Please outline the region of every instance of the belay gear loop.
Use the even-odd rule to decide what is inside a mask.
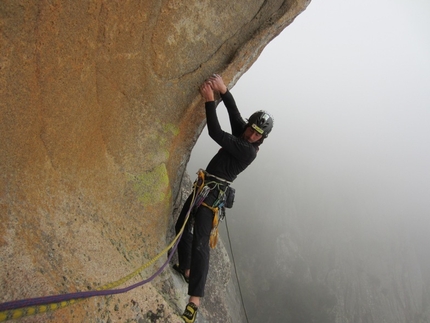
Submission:
[[[218,241],[218,228],[219,222],[223,220],[225,216],[225,208],[231,208],[233,205],[235,193],[235,189],[229,186],[232,183],[216,176],[212,175],[201,169],[198,172],[198,178],[194,184],[199,187],[199,192],[196,197],[194,208],[195,210],[202,205],[210,209],[214,214],[209,244],[212,249],[215,248]],[[210,191],[216,188],[219,190],[218,196],[214,203],[211,206],[204,202]],[[211,181],[212,178],[216,180]]]
[[[204,171],[200,169],[197,173],[198,177],[194,183],[194,185],[197,189],[198,194],[197,192],[195,199],[194,209],[197,209],[201,204],[207,196],[210,190],[210,188],[206,185],[205,184],[205,176]]]
[[[202,203],[204,201],[208,194],[211,190],[211,188],[207,185],[203,187],[200,192],[197,196],[195,205],[194,206],[194,210],[198,208]]]

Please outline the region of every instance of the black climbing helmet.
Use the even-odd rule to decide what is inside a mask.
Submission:
[[[261,110],[252,114],[248,120],[248,122],[247,126],[249,126],[262,135],[263,135],[263,138],[267,138],[273,127],[274,122],[273,118],[268,112]]]

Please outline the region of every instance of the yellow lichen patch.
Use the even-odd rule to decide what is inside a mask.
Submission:
[[[176,125],[168,123],[169,124],[163,124],[162,127],[162,132],[160,133],[155,133],[153,134],[154,138],[154,140],[160,144],[163,147],[169,144],[173,139],[175,137],[179,134],[179,129]]]
[[[157,166],[151,170],[143,173],[139,175],[134,175],[128,174],[128,180],[133,183],[133,188],[136,194],[138,199],[144,206],[148,206],[159,203],[165,201],[165,199],[170,197],[169,180],[166,167],[164,163]]]
[[[173,135],[173,136],[177,136],[179,134],[179,130],[178,126],[168,123],[170,124],[164,124],[163,129],[165,133],[169,134],[169,133]]]

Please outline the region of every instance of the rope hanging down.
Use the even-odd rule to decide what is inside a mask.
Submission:
[[[233,251],[232,244],[228,227],[227,218],[226,219],[225,224],[230,250],[235,275],[239,291],[240,298],[243,310],[244,310],[245,318],[247,323],[249,323],[249,320],[245,304],[241,287],[241,282],[240,282],[238,273],[235,259]]]
[[[204,182],[198,180],[194,181],[193,193],[193,197],[183,225],[180,231],[169,245],[151,260],[137,269],[133,272],[117,281],[107,284],[94,291],[88,291],[57,295],[26,299],[0,303],[0,323],[12,319],[18,319],[27,316],[44,313],[66,307],[88,298],[96,296],[105,296],[124,293],[143,285],[151,281],[163,271],[170,261],[173,256],[195,203],[195,198],[200,192],[204,185]],[[172,249],[167,259],[159,269],[149,278],[127,287],[120,289],[111,289],[121,285],[133,278],[146,268],[153,264],[162,256],[167,253]],[[199,171],[199,178],[201,175]]]

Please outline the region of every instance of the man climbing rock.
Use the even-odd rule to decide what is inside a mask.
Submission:
[[[256,157],[260,146],[273,128],[273,119],[266,111],[258,111],[251,115],[247,122],[243,120],[232,95],[227,88],[221,76],[214,74],[201,85],[200,92],[205,102],[207,124],[209,136],[222,147],[209,163],[204,173],[204,183],[207,188],[206,195],[202,204],[193,210],[191,218],[187,223],[178,246],[178,254],[179,264],[172,267],[182,275],[189,284],[188,288],[189,302],[182,316],[185,322],[190,323],[195,322],[198,308],[200,304],[200,298],[204,296],[204,292],[209,266],[209,259],[210,251],[209,244],[216,208],[224,201],[223,194],[227,194],[230,184],[236,179],[237,175],[247,168]],[[228,112],[232,133],[230,134],[221,129],[216,113],[215,92],[219,92]],[[180,232],[193,199],[191,194],[183,206],[175,227],[176,233]]]

